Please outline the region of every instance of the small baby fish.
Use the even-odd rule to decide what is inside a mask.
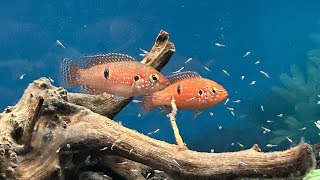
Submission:
[[[60,40],[56,40],[56,44],[64,48],[66,48],[61,42]]]
[[[244,57],[246,57],[250,55],[252,53],[250,51],[246,52],[243,56]]]
[[[171,83],[168,87],[161,91],[156,92],[150,95],[147,95],[142,98],[142,106],[145,111],[150,111],[157,106],[164,106],[171,107],[171,100],[173,96],[178,109],[183,109],[196,110],[196,115],[208,108],[217,104],[224,100],[228,95],[227,91],[219,84],[211,80],[203,78],[196,72],[187,71],[167,77]]]
[[[185,61],[185,65],[186,64],[192,60],[192,58],[189,58]]]
[[[219,47],[223,47],[227,45],[222,44],[217,42],[216,44],[215,42],[215,46]]]
[[[152,67],[137,61],[132,57],[125,54],[113,53],[109,53],[107,54],[103,54],[84,56],[82,60],[84,68],[80,68],[80,66],[71,60],[66,58],[62,61],[61,68],[64,80],[64,84],[68,87],[70,87],[82,85],[85,92],[92,94],[100,94],[106,92],[106,93],[124,97],[129,97],[149,94],[163,89],[170,84],[169,83],[168,79],[155,69]]]
[[[22,80],[26,74],[22,74],[19,79]]]

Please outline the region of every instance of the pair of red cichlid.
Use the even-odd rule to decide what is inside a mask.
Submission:
[[[82,68],[70,59],[64,59],[61,68],[64,80],[65,86],[70,87],[82,85],[83,91],[92,94],[100,94],[105,92],[109,94],[125,97],[142,96],[142,106],[145,111],[150,111],[158,106],[171,107],[171,101],[173,96],[178,109],[183,109],[196,110],[196,115],[201,113],[205,109],[219,103],[225,99],[228,95],[227,91],[219,84],[214,81],[201,77],[197,72],[188,71],[179,73],[166,77],[152,67],[137,61],[129,55],[116,53],[110,53],[87,56],[82,57],[83,64]]]

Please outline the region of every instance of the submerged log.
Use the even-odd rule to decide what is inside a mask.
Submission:
[[[311,147],[305,143],[285,151],[270,152],[266,153],[261,152],[256,144],[250,149],[237,152],[215,153],[206,153],[194,151],[151,138],[140,133],[125,127],[111,119],[129,103],[131,99],[119,99],[107,94],[95,96],[83,94],[68,93],[65,89],[51,85],[49,80],[45,78],[40,78],[29,85],[19,102],[13,107],[9,107],[0,115],[0,179],[60,179],[81,178],[92,175],[96,177],[107,179],[171,179],[229,179],[241,177],[268,178],[301,177],[314,166],[315,161]],[[174,51],[174,45],[168,41],[168,33],[161,31],[152,50],[142,62],[149,64],[160,70],[169,60]],[[97,173],[87,173],[93,171]]]

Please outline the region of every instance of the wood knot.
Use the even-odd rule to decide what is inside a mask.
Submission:
[[[23,127],[21,126],[22,125],[16,122],[14,125],[14,128],[12,132],[11,133],[12,138],[18,143],[21,143],[22,138],[24,131]]]

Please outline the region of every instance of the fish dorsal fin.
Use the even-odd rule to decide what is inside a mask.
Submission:
[[[101,54],[89,55],[85,55],[81,57],[81,63],[84,68],[89,68],[96,65],[104,64],[112,62],[130,61],[136,61],[134,58],[126,54],[116,53],[109,53],[105,54]]]
[[[173,75],[171,75],[167,77],[170,82],[171,83],[175,83],[186,79],[201,78],[201,77],[198,73],[191,71],[187,71],[183,72],[177,73]]]

